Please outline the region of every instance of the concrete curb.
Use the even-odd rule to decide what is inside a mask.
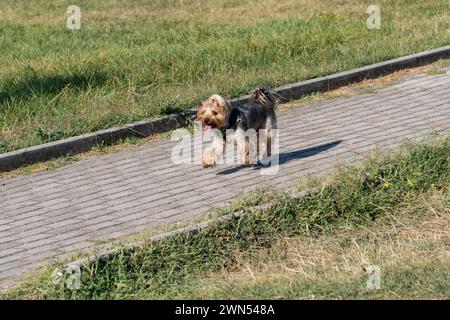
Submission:
[[[88,151],[94,146],[98,144],[111,145],[115,144],[121,139],[128,137],[146,137],[155,134],[179,128],[188,124],[189,116],[185,115],[171,115],[157,118],[150,121],[140,121],[120,127],[116,127],[70,138],[6,153],[0,155],[0,172],[15,169],[24,165],[45,161],[62,156],[69,155],[73,155]]]
[[[230,220],[234,218],[239,218],[246,214],[268,209],[276,204],[276,202],[270,202],[265,204],[252,207],[246,212],[244,210],[227,214],[216,219],[209,220],[189,226],[179,228],[169,232],[164,233],[154,236],[147,240],[144,240],[124,248],[111,249],[94,255],[71,262],[60,267],[60,271],[64,273],[73,271],[74,270],[81,270],[85,267],[89,267],[91,264],[96,262],[105,263],[115,255],[122,253],[132,253],[137,249],[146,245],[174,237],[178,235],[196,234],[209,227],[214,224],[219,224]],[[306,196],[318,192],[318,188],[299,192],[289,192],[290,197],[299,199]]]
[[[121,127],[117,127],[36,146],[2,154],[0,154],[0,172],[12,170],[25,165],[48,160],[65,155],[73,155],[87,151],[97,144],[111,145],[126,137],[144,137],[154,134],[179,128],[187,125],[195,113],[195,109],[190,109],[184,114],[163,116],[153,120],[136,122]],[[274,90],[286,100],[297,99],[305,95],[317,92],[322,92],[334,89],[366,79],[372,79],[403,69],[416,67],[430,63],[442,58],[450,58],[450,45],[447,46],[362,67],[351,70],[275,88]],[[248,95],[231,100],[232,106],[239,106],[248,101]]]

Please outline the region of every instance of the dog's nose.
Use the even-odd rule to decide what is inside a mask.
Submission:
[[[209,118],[205,118],[204,121],[204,122],[207,126],[209,123]]]

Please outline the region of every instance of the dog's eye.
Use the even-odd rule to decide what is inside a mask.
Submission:
[[[218,112],[214,111],[211,113],[215,116],[218,114],[216,113]]]

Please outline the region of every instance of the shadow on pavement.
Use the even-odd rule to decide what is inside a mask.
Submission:
[[[313,156],[330,149],[335,147],[340,144],[343,140],[337,140],[335,141],[319,145],[304,149],[289,152],[279,153],[279,165],[282,165],[288,162],[293,160],[305,158]],[[217,175],[224,175],[231,174],[238,171],[242,169],[249,168],[249,166],[241,165],[239,166],[223,170],[217,173]],[[262,166],[253,165],[253,171],[258,169]]]

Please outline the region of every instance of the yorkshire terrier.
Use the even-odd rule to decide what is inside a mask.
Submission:
[[[202,160],[203,167],[209,167],[213,166],[217,163],[218,155],[223,155],[225,144],[223,143],[225,140],[229,143],[235,140],[237,141],[241,164],[259,163],[263,164],[267,164],[267,159],[259,156],[260,148],[260,132],[262,132],[266,141],[261,146],[266,148],[267,157],[270,159],[271,155],[272,137],[272,130],[277,128],[277,121],[275,111],[278,102],[267,88],[263,86],[251,92],[249,101],[241,106],[236,107],[232,107],[230,103],[220,95],[213,95],[206,100],[200,103],[196,116],[196,120],[200,122],[205,132],[212,129],[221,134],[214,134],[211,146],[204,150]],[[256,136],[256,156],[255,149],[252,143],[251,135]],[[233,133],[227,137],[227,132]]]

